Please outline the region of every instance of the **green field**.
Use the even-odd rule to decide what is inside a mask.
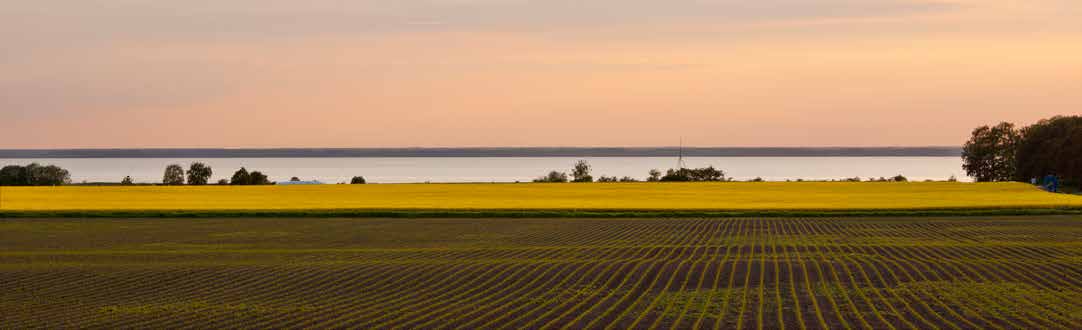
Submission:
[[[570,215],[605,216],[634,216],[643,212],[670,213],[681,216],[764,215],[772,212],[783,215],[802,216],[824,213],[906,214],[919,213],[1011,210],[1033,212],[1056,210],[1078,212],[1082,207],[1082,196],[1046,193],[1030,185],[1019,183],[851,183],[845,182],[733,183],[508,184],[397,184],[375,185],[271,186],[125,186],[5,187],[0,192],[0,215],[77,216],[262,215],[422,216],[461,215],[470,216],[562,216]]]
[[[1082,329],[1082,216],[1017,217],[782,219],[348,219],[229,218],[209,219],[0,219],[0,328],[410,328],[667,329],[684,328],[803,329],[807,328]]]

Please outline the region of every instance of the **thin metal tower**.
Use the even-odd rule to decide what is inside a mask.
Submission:
[[[686,164],[683,157],[683,140],[681,136],[680,141],[679,147],[678,162],[677,167],[678,169],[682,169],[686,168]]]

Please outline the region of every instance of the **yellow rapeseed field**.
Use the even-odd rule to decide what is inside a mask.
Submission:
[[[523,184],[386,184],[297,186],[128,186],[3,187],[0,193],[0,211],[187,210],[360,210],[373,209],[438,210],[815,210],[989,208],[1082,207],[1082,197],[1047,193],[1023,183],[875,183],[780,182],[776,183],[689,183]]]

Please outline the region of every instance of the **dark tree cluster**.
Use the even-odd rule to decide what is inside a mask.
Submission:
[[[1004,122],[994,126],[981,126],[972,131],[971,138],[963,147],[963,169],[979,182],[1007,181],[1012,180],[1015,170],[1015,156],[1020,138],[1020,134],[1013,124]]]
[[[1052,174],[1067,183],[1082,184],[1082,116],[1058,116],[1042,120],[1032,125],[1019,129],[1009,123],[1002,123],[993,127],[983,126],[974,130],[963,151],[963,165],[966,172],[978,182],[1011,181],[1029,182]]]
[[[0,168],[0,186],[57,186],[71,183],[69,171],[54,165],[43,166],[37,163],[32,163],[26,166],[14,165],[10,165]]]
[[[712,165],[707,167],[690,169],[686,168],[674,169],[669,169],[664,176],[660,177],[660,181],[665,182],[707,182],[726,181],[727,179],[724,172],[715,168]]]
[[[551,171],[551,172],[544,176],[534,179],[533,182],[542,183],[564,183],[569,181],[567,173],[555,171]]]
[[[275,183],[270,181],[266,175],[259,171],[249,172],[243,167],[234,173],[229,183],[232,185],[271,185]]]
[[[622,177],[610,176],[599,176],[596,182],[603,183],[627,182],[637,182],[640,180],[627,176]]]
[[[362,176],[356,176],[352,178],[350,184],[365,184],[367,183],[365,178]]]
[[[717,169],[712,166],[701,168],[691,168],[670,169],[664,174],[656,169],[650,170],[646,179],[647,182],[707,182],[728,181],[723,171]],[[591,174],[592,168],[585,160],[580,160],[575,163],[572,169],[570,177],[566,172],[552,171],[546,175],[533,180],[533,182],[546,183],[577,182],[594,182],[594,178]],[[607,183],[620,182],[637,182],[640,180],[627,176],[621,177],[601,175],[597,178],[597,182]]]
[[[211,167],[201,162],[196,162],[189,165],[189,168],[186,172],[180,164],[172,164],[167,166],[164,173],[162,183],[164,185],[183,185],[186,183],[189,185],[207,185],[214,172]],[[127,177],[125,179],[131,179]]]

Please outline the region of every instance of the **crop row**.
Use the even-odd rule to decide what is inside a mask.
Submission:
[[[159,244],[133,248],[124,231],[112,231],[96,249],[51,249],[47,246],[4,246],[0,256],[0,328],[311,328],[466,329],[489,328],[588,329],[765,329],[863,328],[867,329],[1082,328],[1082,225],[1074,218],[1026,220],[1008,219],[717,219],[554,220],[553,224],[524,221],[521,227],[501,223],[501,235],[485,232],[485,222],[514,220],[443,220],[441,230],[458,233],[438,246],[422,232],[397,230],[393,226],[417,226],[408,220],[383,225],[389,236],[386,247],[375,246],[366,238],[354,242],[338,239],[322,246],[319,240],[296,240],[297,249],[260,247],[233,242],[253,235],[229,235],[219,242],[225,249],[194,248],[194,238],[161,236],[176,249],[161,249]],[[259,221],[240,219],[215,223],[224,231],[261,232]],[[318,230],[322,226],[342,230],[342,220],[306,219],[305,230]],[[68,229],[78,230],[78,220],[71,220]]]

